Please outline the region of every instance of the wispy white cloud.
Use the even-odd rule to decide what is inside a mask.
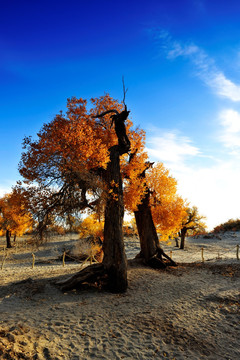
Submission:
[[[227,109],[222,111],[219,116],[220,126],[221,124],[222,129],[220,134],[219,139],[223,144],[225,147],[231,150],[233,155],[240,155],[240,113],[235,110],[231,109]]]
[[[191,205],[196,205],[199,209],[200,213],[206,216],[209,230],[221,223],[226,221],[231,218],[235,218],[239,216],[240,191],[235,190],[239,187],[240,179],[240,163],[238,157],[230,157],[224,160],[214,158],[207,164],[199,161],[203,156],[211,157],[207,154],[204,154],[199,148],[194,145],[190,138],[183,136],[178,131],[168,131],[158,136],[161,130],[156,128],[148,132],[147,149],[150,160],[163,162],[170,172],[178,181],[178,191],[181,196],[189,201]],[[239,121],[240,119],[240,114],[227,111],[222,113],[221,124],[224,128],[229,134],[236,135],[240,129]],[[151,137],[151,132],[157,134]],[[198,166],[195,165],[198,160]]]
[[[179,57],[183,57],[187,58],[192,62],[195,67],[196,74],[206,85],[212,89],[215,94],[221,97],[226,98],[234,102],[240,102],[240,85],[235,83],[231,80],[227,78],[223,72],[217,68],[214,60],[202,49],[193,43],[183,44],[178,41],[174,40],[168,32],[164,30],[160,30],[155,33],[155,38],[161,43],[161,47],[165,52],[168,59],[175,59]]]
[[[198,155],[201,153],[197,147],[193,146],[190,139],[184,136],[178,134],[172,131],[173,132],[164,132],[160,135],[149,136],[147,142],[147,150],[150,157],[154,160],[158,161],[162,161],[168,164],[172,168],[176,168],[184,166],[186,158]]]
[[[210,229],[222,222],[226,221],[231,218],[235,218],[239,217],[240,192],[238,191],[240,180],[240,112],[233,109],[226,109],[218,115],[218,126],[217,140],[215,132],[215,140],[220,141],[219,152],[219,158],[213,156],[211,161],[205,162],[200,161],[202,157],[211,157],[193,143],[189,137],[183,136],[178,131],[168,131],[159,136],[156,128],[151,138],[151,133],[148,133],[147,148],[150,159],[163,162],[177,180],[178,184],[179,194],[191,202],[191,205],[196,205],[199,209],[200,213],[207,216],[207,222]],[[227,99],[233,102],[240,102],[240,85],[227,78],[223,71],[217,67],[215,60],[208,55],[205,51],[193,43],[183,43],[174,40],[167,31],[158,31],[154,34],[157,39],[161,47],[161,52],[165,51],[165,56],[172,61],[180,57],[189,60],[194,68],[196,76],[219,97]],[[216,155],[217,151],[214,145],[207,148],[213,148],[213,154]],[[225,155],[221,158],[223,149]]]
[[[212,73],[210,72],[205,75],[208,76],[209,74],[209,78],[208,80],[206,76],[206,83],[215,90],[216,90],[216,93],[221,96],[229,99],[233,101],[234,102],[239,102],[240,100],[240,86],[228,79],[226,77],[223,73],[217,71]]]

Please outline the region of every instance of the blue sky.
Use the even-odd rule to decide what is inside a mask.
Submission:
[[[239,205],[240,201],[240,44],[240,1],[228,0],[136,1],[48,1],[13,1],[0,2],[0,135],[0,195],[9,190],[19,178],[17,167],[20,158],[22,138],[26,135],[35,135],[44,122],[49,122],[60,109],[65,110],[67,98],[73,96],[89,99],[107,93],[122,101],[122,74],[128,89],[126,100],[134,123],[145,129],[147,136],[147,149],[152,160],[164,162],[178,181],[180,194],[198,207],[201,213],[206,215],[209,228],[229,219],[240,217]]]

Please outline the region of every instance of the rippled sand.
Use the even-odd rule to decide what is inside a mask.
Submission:
[[[115,294],[100,292],[96,289],[63,293],[54,286],[54,281],[79,270],[80,263],[67,263],[64,268],[61,262],[56,260],[57,255],[74,241],[54,241],[35,251],[35,266],[32,270],[32,250],[27,248],[14,249],[10,251],[1,273],[0,289],[0,359],[50,359],[54,360],[101,359],[178,359],[240,359],[239,339],[240,327],[240,262],[236,258],[236,245],[239,241],[239,234],[230,233],[220,239],[188,239],[186,251],[182,251],[171,246],[164,245],[166,251],[172,251],[172,256],[181,264],[176,268],[171,268],[164,271],[158,271],[139,265],[130,266],[128,271],[129,287],[125,294]],[[138,242],[134,238],[126,241],[128,256],[138,252]],[[231,257],[219,256],[229,248],[232,252]],[[204,245],[204,256],[210,261],[201,262],[201,249]]]

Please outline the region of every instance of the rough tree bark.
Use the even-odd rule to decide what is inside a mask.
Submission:
[[[11,231],[10,230],[6,230],[6,236],[7,248],[12,248],[11,239]]]
[[[188,229],[185,227],[183,227],[180,232],[181,241],[180,244],[180,249],[184,249],[185,245],[185,240],[187,232]]]
[[[179,240],[176,236],[175,239],[175,247],[179,248]]]
[[[123,237],[123,231],[122,227],[123,223],[124,208],[123,197],[122,182],[120,170],[120,155],[127,153],[130,149],[130,143],[126,134],[125,121],[129,114],[125,105],[125,110],[119,114],[116,110],[106,112],[95,117],[101,117],[108,113],[113,112],[117,115],[112,115],[112,120],[115,124],[115,129],[118,139],[118,145],[112,146],[109,150],[110,154],[110,158],[105,175],[108,191],[108,196],[105,211],[104,240],[103,248],[104,252],[103,263],[89,266],[68,279],[58,283],[64,291],[79,287],[84,283],[94,283],[96,282],[106,284],[109,290],[113,292],[125,292],[127,288],[127,263],[124,246]]]
[[[104,267],[107,272],[109,279],[109,286],[112,291],[117,291],[122,292],[126,290],[127,286],[127,263],[124,246],[123,235],[123,223],[124,207],[123,198],[122,181],[120,171],[119,151],[120,147],[118,145],[112,147],[110,150],[110,162],[108,163],[107,174],[108,177],[107,182],[109,187],[110,195],[107,200],[105,211],[104,238],[103,247],[104,254],[103,263]]]
[[[137,227],[140,240],[141,251],[138,257],[142,258],[145,263],[150,266],[154,268],[165,268],[167,265],[176,266],[176,263],[168,256],[164,252],[160,245],[155,225],[153,221],[150,203],[150,191],[146,185],[147,190],[142,200],[141,204],[138,205],[138,210],[134,212]],[[145,182],[145,172],[147,169],[140,175]]]

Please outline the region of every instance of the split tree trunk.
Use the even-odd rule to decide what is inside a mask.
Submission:
[[[153,221],[150,203],[150,192],[146,184],[147,190],[142,200],[141,204],[138,205],[138,210],[134,212],[137,227],[139,236],[141,249],[139,257],[143,259],[145,263],[154,268],[165,268],[167,265],[176,266],[176,264],[169,256],[165,254],[160,245],[155,225]],[[145,182],[145,170],[141,175],[141,176]],[[167,259],[167,263],[164,259],[163,258]]]
[[[187,229],[184,227],[185,228],[181,229],[180,236],[181,236],[180,249],[184,249],[185,245],[185,240],[187,232]]]
[[[149,205],[149,198],[150,196],[149,189],[142,200],[142,203],[138,205],[138,210],[134,212],[136,223],[140,241],[141,251],[140,255],[147,263],[157,252],[158,238],[155,226],[152,217],[151,209]]]
[[[10,230],[6,230],[6,236],[7,248],[12,248],[11,239],[11,231]]]

